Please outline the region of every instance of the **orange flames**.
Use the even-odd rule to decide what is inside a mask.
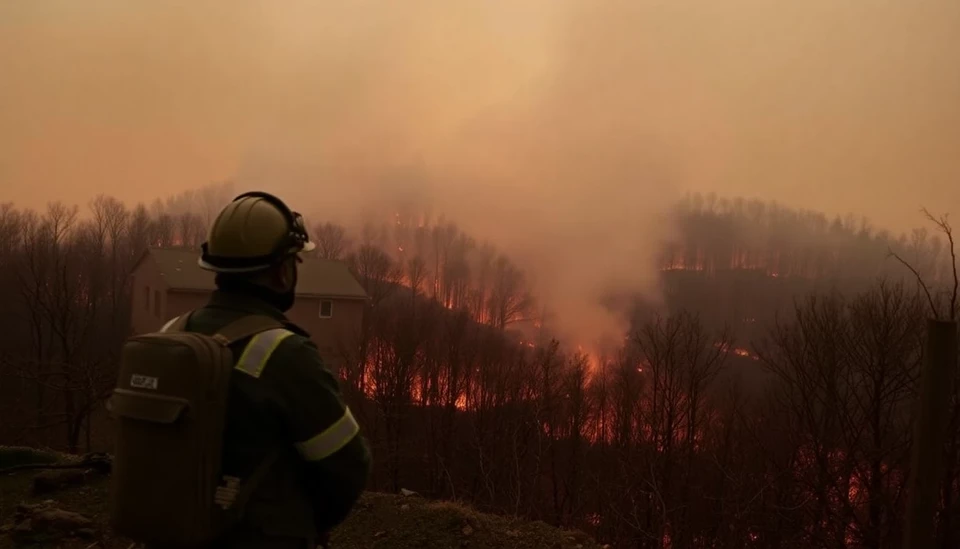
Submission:
[[[720,350],[722,353],[733,354],[737,356],[750,359],[756,361],[760,360],[759,356],[747,349],[739,347],[733,347],[728,344],[720,342],[714,343],[714,347]]]
[[[731,252],[709,254],[703,249],[696,247],[691,251],[681,247],[669,246],[662,255],[661,266],[661,271],[688,271],[714,273],[721,270],[759,271],[773,278],[780,277],[785,271],[794,276],[815,276],[818,274],[807,268],[807,273],[799,267],[789,265],[787,260],[776,252],[765,252],[743,249],[737,249]]]

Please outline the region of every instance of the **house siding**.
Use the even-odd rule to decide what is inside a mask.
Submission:
[[[167,306],[165,298],[169,292],[165,281],[160,270],[155,263],[147,258],[139,264],[133,274],[132,283],[131,326],[135,333],[146,333],[159,329],[165,321],[163,317]],[[159,292],[160,300],[160,314],[157,314],[157,292]]]
[[[327,298],[299,296],[287,316],[290,320],[308,332],[326,363],[334,370],[341,368],[346,362],[345,358],[353,355],[359,341],[366,301],[359,299]],[[133,273],[133,299],[131,315],[131,324],[134,333],[139,334],[157,331],[170,319],[205,305],[209,299],[211,292],[169,289],[156,263],[147,256]],[[320,316],[321,301],[332,301],[332,317],[324,318]],[[159,309],[157,300],[159,291]]]
[[[309,332],[321,355],[330,366],[337,369],[344,365],[345,357],[354,354],[359,340],[365,306],[363,301],[331,298],[307,297],[298,297],[294,307],[286,314],[290,320]],[[321,301],[331,301],[333,305],[331,318],[320,318]]]

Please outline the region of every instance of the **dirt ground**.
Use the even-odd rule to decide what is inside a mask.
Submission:
[[[596,549],[600,548],[583,533],[562,531],[539,522],[528,522],[478,513],[465,506],[447,502],[432,502],[419,497],[377,493],[368,493],[361,500],[351,517],[333,533],[331,549],[405,548],[441,548]],[[93,520],[95,534],[68,540],[41,540],[15,545],[9,533],[0,534],[0,549],[18,547],[78,549],[128,549],[130,541],[112,536],[106,523],[108,477],[93,474],[82,485],[73,485],[52,493],[37,495],[32,494],[33,479],[38,471],[25,471],[0,475],[0,524],[11,526],[19,503],[36,503],[51,499],[57,508],[83,514]]]

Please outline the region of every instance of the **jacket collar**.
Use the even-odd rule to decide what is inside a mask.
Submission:
[[[282,322],[286,328],[301,336],[309,338],[310,334],[287,318],[283,312],[265,300],[256,296],[245,293],[220,290],[216,290],[212,293],[209,303],[209,307],[237,311],[248,314],[264,315]]]
[[[228,292],[221,290],[215,290],[212,295],[208,305],[214,308],[228,309],[250,314],[265,315],[287,324],[289,321],[284,313],[266,301],[255,296],[233,292]]]

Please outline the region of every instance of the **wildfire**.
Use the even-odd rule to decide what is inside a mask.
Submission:
[[[748,350],[741,348],[734,348],[732,352],[738,356],[754,359],[754,360],[758,360],[759,358]]]
[[[688,263],[683,257],[671,258],[661,269],[663,271],[703,271],[705,270],[703,262],[698,260],[693,262]]]
[[[689,271],[713,273],[719,270],[760,271],[773,278],[781,277],[783,267],[791,268],[789,264],[785,265],[786,259],[781,258],[780,254],[762,251],[739,249],[727,254],[707,254],[704,249],[695,248],[692,253],[686,249],[673,247],[664,253],[661,265],[661,271]],[[791,272],[792,275],[807,276],[814,276],[814,272]]]
[[[738,347],[732,347],[728,344],[717,342],[713,346],[724,353],[731,354],[756,361],[759,361],[759,356],[747,349]]]

